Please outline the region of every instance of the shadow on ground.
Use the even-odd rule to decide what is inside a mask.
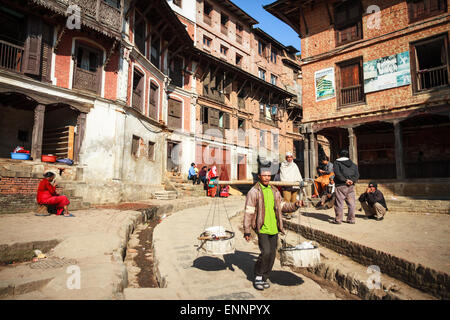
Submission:
[[[253,281],[254,277],[254,267],[258,254],[236,250],[234,254],[230,254],[224,255],[222,259],[218,257],[205,256],[197,258],[193,262],[193,267],[205,271],[217,271],[229,269],[231,271],[235,271],[235,267],[240,268],[246,275],[248,281]],[[304,283],[303,279],[291,272],[279,270],[275,270],[271,272],[269,279],[272,283],[284,286],[295,286]]]

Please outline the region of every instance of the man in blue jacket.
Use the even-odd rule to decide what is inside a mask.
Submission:
[[[336,190],[335,211],[335,218],[331,223],[337,224],[341,224],[343,219],[343,212],[344,200],[346,203],[349,210],[346,223],[355,224],[355,204],[356,200],[355,193],[355,184],[359,178],[358,167],[350,160],[348,151],[344,149],[339,152],[339,158],[334,163],[334,169]]]
[[[198,183],[199,185],[200,181],[197,174],[195,170],[195,163],[191,163],[191,167],[189,169],[188,176],[188,180],[192,180],[194,185],[197,181],[197,185]]]

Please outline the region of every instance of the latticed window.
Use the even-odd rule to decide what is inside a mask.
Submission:
[[[335,6],[334,11],[334,18],[336,33],[336,45],[341,45],[358,40],[358,39],[362,39],[362,8],[361,4],[359,0],[354,0],[352,1],[348,1],[341,4]]]
[[[410,23],[421,20],[443,13],[447,11],[447,0],[408,0],[408,9],[409,21]]]

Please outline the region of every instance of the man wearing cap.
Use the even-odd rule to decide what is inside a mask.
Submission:
[[[365,212],[367,218],[372,219],[379,221],[383,220],[387,210],[387,207],[383,193],[377,189],[377,183],[373,182],[370,182],[366,191],[366,192],[360,195],[359,199],[361,206]]]
[[[335,209],[335,218],[331,223],[337,224],[341,224],[343,220],[344,201],[347,205],[348,209],[347,223],[355,224],[355,185],[359,177],[359,173],[357,165],[350,160],[348,150],[344,149],[339,152],[339,158],[334,163],[334,172],[335,176],[334,180],[336,187],[336,197],[334,209]]]
[[[285,157],[286,161],[283,161],[280,166],[280,181],[297,181],[299,182],[303,180],[301,174],[297,165],[293,160],[294,160],[293,154],[291,152],[287,152]],[[297,201],[297,197],[299,193],[299,186],[294,186],[290,187],[283,187],[282,191],[284,200],[286,202],[294,203]],[[295,216],[292,214],[285,214],[287,220]]]
[[[303,204],[300,200],[293,203],[288,203],[284,202],[278,189],[269,185],[271,178],[271,172],[270,168],[262,167],[259,171],[259,180],[248,193],[246,197],[245,210],[243,225],[244,229],[244,238],[248,243],[251,238],[251,228],[255,231],[258,237],[258,244],[261,252],[254,267],[254,285],[255,289],[260,290],[268,289],[270,286],[267,280],[272,269],[275,259],[278,240],[278,232],[285,233],[283,226],[282,216],[282,212],[292,212],[298,209]]]

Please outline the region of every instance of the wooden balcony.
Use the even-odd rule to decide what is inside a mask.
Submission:
[[[364,96],[362,83],[358,85],[356,85],[345,88],[342,88],[340,92],[340,104],[341,106],[354,104],[364,102]]]
[[[66,15],[66,12],[69,5],[78,5],[81,9],[81,23],[89,26],[100,32],[112,35],[108,31],[108,29],[114,31],[114,35],[120,34],[122,26],[122,12],[123,8],[118,8],[109,4],[102,0],[31,0],[34,2],[47,8],[51,8],[61,14]]]
[[[417,71],[417,79],[418,91],[428,90],[429,89],[446,86],[449,84],[448,73],[448,69],[447,65],[443,65],[438,67],[427,69]]]
[[[24,51],[24,47],[12,44],[2,40],[0,40],[0,66],[1,68],[20,73],[22,72],[22,62]]]

